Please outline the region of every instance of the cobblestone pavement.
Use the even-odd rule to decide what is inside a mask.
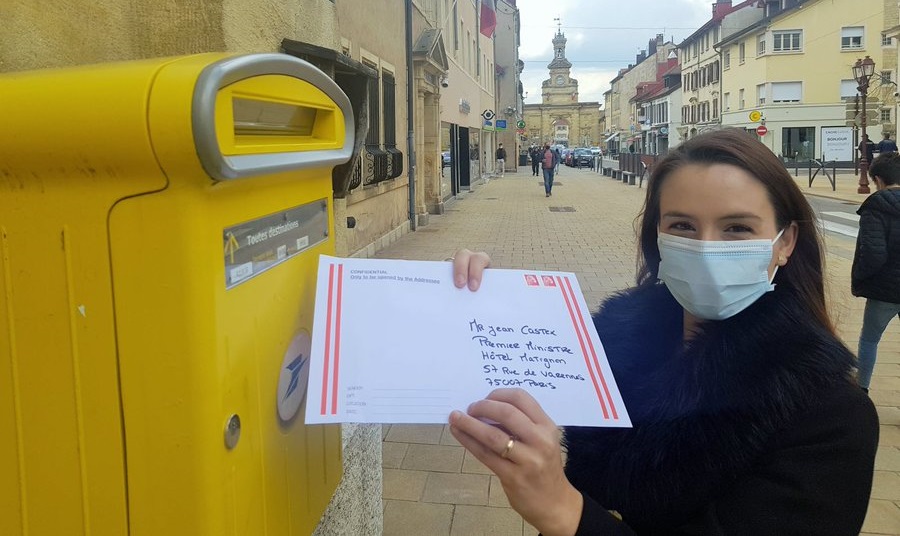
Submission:
[[[490,252],[495,267],[564,270],[576,273],[589,306],[596,307],[606,295],[634,283],[636,242],[633,224],[643,202],[644,191],[590,171],[561,167],[552,197],[545,198],[541,180],[525,170],[488,181],[450,206],[444,215],[431,217],[430,223],[379,252],[377,257],[422,260],[443,260],[461,247]],[[450,535],[533,535],[538,533],[510,508],[497,478],[462,448],[442,425],[387,425],[383,427],[384,529],[385,536]],[[873,493],[863,534],[900,534],[900,324],[894,322],[888,329],[881,343],[871,393],[882,422]],[[849,278],[853,249],[853,241],[831,235],[826,239],[829,300],[842,337],[850,349],[856,349],[864,302],[849,295]],[[797,181],[806,192],[859,202],[864,197],[855,193],[855,177],[840,177],[834,193],[826,181],[817,180],[812,189],[807,189],[807,177],[801,174]]]

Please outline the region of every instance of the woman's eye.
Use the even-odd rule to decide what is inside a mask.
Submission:
[[[726,233],[752,233],[753,229],[745,225],[738,224],[734,224],[726,228]]]
[[[694,231],[694,226],[688,222],[675,222],[670,225],[668,229],[679,231]]]

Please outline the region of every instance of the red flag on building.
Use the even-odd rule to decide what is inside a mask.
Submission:
[[[493,34],[497,24],[496,17],[496,0],[481,0],[480,21],[480,33],[490,38]]]

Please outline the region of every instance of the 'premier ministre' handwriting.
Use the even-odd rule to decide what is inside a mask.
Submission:
[[[518,342],[496,342],[483,335],[476,335],[471,338],[482,347],[501,349],[521,349],[523,346]],[[530,341],[524,345],[524,349],[550,353],[558,353],[573,354],[572,349],[566,346],[548,345],[538,345]]]

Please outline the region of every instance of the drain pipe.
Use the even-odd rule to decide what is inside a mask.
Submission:
[[[408,176],[409,209],[410,231],[416,231],[417,227],[416,200],[416,161],[414,127],[414,113],[416,106],[414,98],[414,70],[412,50],[412,34],[413,0],[405,0],[405,24],[407,79],[407,125],[408,129],[407,142],[407,149],[409,165]]]

